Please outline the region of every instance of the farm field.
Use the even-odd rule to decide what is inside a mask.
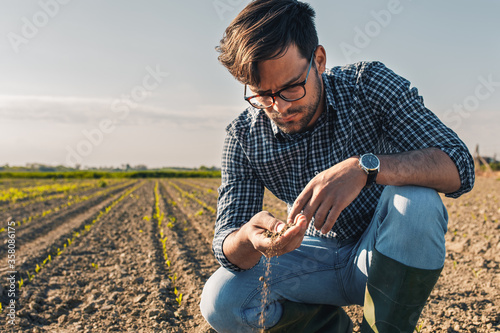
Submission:
[[[204,283],[219,266],[212,254],[211,245],[216,208],[218,179],[165,178],[161,179],[67,180],[56,181],[48,180],[3,179],[0,183],[0,299],[2,303],[0,331],[9,331],[8,316],[9,267],[8,262],[9,239],[15,238],[15,269],[17,273],[15,330],[30,332],[213,332],[201,315],[198,304]],[[442,198],[449,211],[449,228],[446,238],[448,251],[444,270],[419,321],[419,332],[500,332],[500,180],[478,176],[474,190],[458,199]],[[286,205],[267,192],[263,208],[279,218],[286,219]],[[357,331],[361,320],[361,306],[347,307]]]

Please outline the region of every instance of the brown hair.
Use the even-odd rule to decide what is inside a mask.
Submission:
[[[303,57],[309,59],[312,53],[318,44],[318,37],[314,21],[315,13],[310,5],[296,0],[254,0],[243,9],[227,28],[220,44],[216,49],[220,54],[218,59],[239,82],[254,86],[260,85],[260,78],[257,68],[258,62],[281,57],[287,50],[290,45],[295,44]]]

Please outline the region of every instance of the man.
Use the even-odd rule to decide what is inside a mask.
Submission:
[[[204,288],[201,304],[202,314],[218,332],[247,332],[265,330],[272,332],[350,332],[353,324],[340,306],[359,304],[365,306],[361,332],[412,332],[444,264],[447,214],[437,191],[454,198],[472,189],[474,181],[473,161],[464,143],[430,111],[410,83],[378,62],[364,62],[326,70],[326,51],[318,42],[314,21],[314,11],[309,5],[295,0],[257,0],[252,2],[231,22],[218,48],[220,61],[245,88],[245,98],[251,106],[228,126],[222,159],[222,183],[220,188],[213,250],[222,267],[210,278]],[[262,209],[264,186],[289,205],[288,221],[280,221]],[[282,231],[286,223],[293,224],[276,241],[271,240],[266,233]]]

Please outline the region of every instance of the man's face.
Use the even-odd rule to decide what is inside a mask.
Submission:
[[[291,134],[302,132],[313,126],[321,113],[324,106],[323,95],[323,87],[321,77],[316,65],[313,63],[306,85],[306,95],[302,99],[292,102],[285,101],[278,96],[274,105],[268,108],[264,109],[268,117],[285,133]],[[302,82],[306,79],[310,58],[304,59],[296,46],[293,44],[281,58],[264,61],[258,64],[258,68],[261,80],[259,88],[249,87],[253,93],[263,95],[261,94],[272,93],[291,85]],[[321,51],[325,50],[321,47]]]

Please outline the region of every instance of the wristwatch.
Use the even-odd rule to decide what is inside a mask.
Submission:
[[[369,188],[375,183],[377,175],[379,171],[380,167],[380,163],[379,159],[375,155],[371,153],[369,153],[362,155],[359,159],[359,164],[360,168],[366,172],[368,176],[367,181],[365,187]]]

